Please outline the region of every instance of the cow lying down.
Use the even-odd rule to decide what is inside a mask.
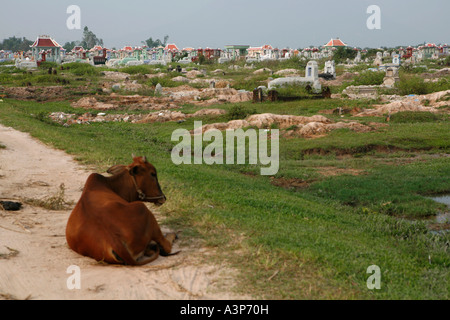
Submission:
[[[172,245],[177,235],[173,233],[164,236],[154,216],[143,202],[151,202],[161,206],[167,200],[159,185],[155,167],[147,161],[145,157],[133,157],[133,163],[127,166],[121,165],[112,166],[107,172],[111,174],[109,178],[95,173],[90,175],[87,180],[81,197],[70,215],[66,229],[66,236],[67,242],[71,249],[82,255],[91,257],[98,261],[102,261],[113,264],[140,265],[145,265],[157,259],[159,255],[171,255]]]

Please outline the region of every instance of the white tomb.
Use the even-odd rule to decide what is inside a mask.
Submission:
[[[281,87],[284,87],[292,85],[296,85],[305,86],[310,85],[313,90],[313,92],[317,93],[321,92],[322,88],[319,79],[319,69],[318,65],[316,61],[309,61],[306,67],[305,73],[305,77],[290,77],[278,78],[273,80],[268,83],[268,88],[269,90]]]

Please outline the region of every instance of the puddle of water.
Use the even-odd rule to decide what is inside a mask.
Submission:
[[[450,195],[441,195],[443,196],[431,197],[429,198],[439,203],[441,203],[447,205],[448,209],[443,212],[438,213],[434,221],[438,224],[450,224]],[[433,233],[442,233],[449,232],[450,230],[447,228],[445,228],[441,230],[430,231]]]
[[[442,195],[444,196],[431,197],[431,199],[437,202],[445,204],[450,207],[450,195]]]
[[[436,217],[436,222],[439,223],[450,223],[450,195],[442,195],[444,196],[432,197],[431,198],[431,199],[439,203],[446,204],[449,209],[444,212],[439,213]]]

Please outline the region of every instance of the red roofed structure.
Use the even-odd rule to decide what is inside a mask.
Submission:
[[[52,62],[61,63],[61,51],[62,47],[53,39],[49,36],[43,35],[38,37],[36,41],[30,46],[32,49],[32,55],[35,61],[39,63],[41,62],[48,61]]]
[[[342,41],[338,38],[336,39],[332,39],[324,46],[327,47],[346,47],[347,45]]]
[[[29,47],[34,48],[46,48],[61,47],[57,42],[50,37],[48,36],[39,36],[35,42]]]
[[[167,52],[177,52],[179,51],[178,47],[174,44],[167,44],[165,48],[163,49]]]

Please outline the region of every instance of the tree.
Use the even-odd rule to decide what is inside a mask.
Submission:
[[[354,49],[346,47],[339,47],[334,53],[334,55],[333,55],[336,62],[339,62],[344,61],[348,58],[349,59],[353,59],[356,57],[357,53]]]
[[[64,46],[63,47],[66,51],[67,52],[71,52],[74,47],[79,45],[79,41],[73,41],[69,42],[66,42]]]
[[[141,42],[146,45],[148,46],[146,47],[153,48],[161,46],[166,46],[166,45],[168,41],[169,37],[167,34],[162,41],[159,39],[153,40],[152,37],[144,41]]]
[[[96,35],[91,31],[89,30],[87,26],[85,26],[83,33],[83,38],[80,44],[82,46],[86,49],[90,49],[97,45],[103,46],[103,41],[102,39],[98,39]]]
[[[3,42],[0,42],[0,50],[10,50],[14,52],[21,51],[26,51],[30,50],[30,47],[33,43],[34,42],[25,38],[25,37],[21,38],[17,38],[14,36],[3,40]]]

